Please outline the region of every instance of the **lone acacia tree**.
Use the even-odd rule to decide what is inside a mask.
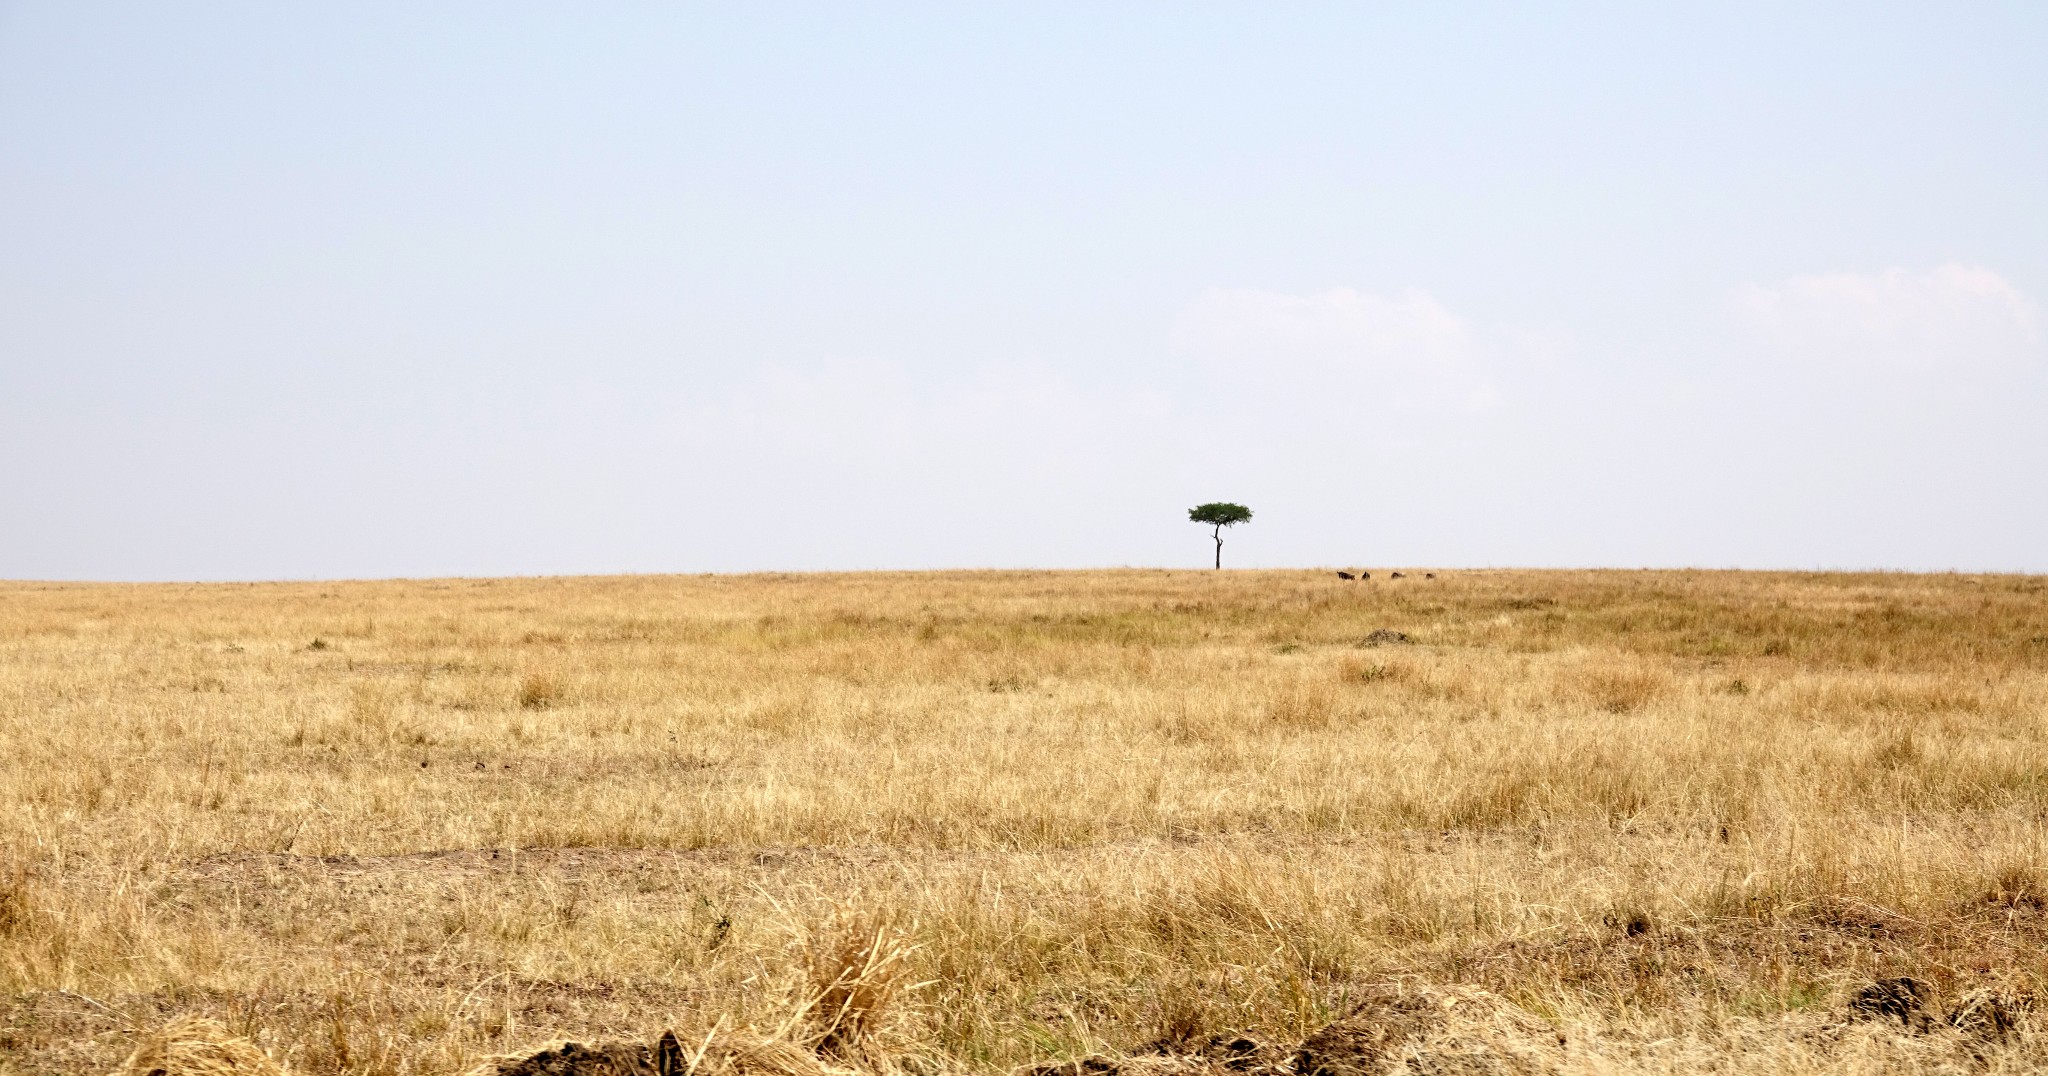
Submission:
[[[1248,521],[1254,516],[1250,509],[1242,505],[1226,502],[1214,502],[1200,505],[1189,510],[1189,519],[1195,522],[1213,526],[1216,549],[1215,569],[1221,568],[1222,528]]]

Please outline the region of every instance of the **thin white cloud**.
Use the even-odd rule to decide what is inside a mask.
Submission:
[[[1772,286],[1750,285],[1736,291],[1733,302],[1738,319],[1770,346],[1792,359],[1914,371],[1960,370],[2005,367],[2029,363],[2039,356],[2043,339],[2041,310],[2037,303],[1997,273],[1986,268],[1950,263],[1920,274],[1896,267],[1877,273],[1843,273],[1797,276]]]
[[[1214,377],[1271,393],[1298,394],[1305,401],[1338,398],[1361,402],[1390,403],[1407,410],[1483,410],[1496,402],[1497,392],[1482,368],[1480,335],[1428,293],[1411,288],[1389,297],[1340,287],[1312,294],[1296,295],[1249,289],[1213,289],[1198,297],[1182,314],[1172,332],[1171,345],[1177,353],[1199,360]]]

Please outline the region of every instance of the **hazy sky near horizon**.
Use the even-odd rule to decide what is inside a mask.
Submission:
[[[1811,567],[2048,571],[2048,4],[1134,5],[0,4],[0,578],[205,579],[1000,566],[1206,566],[1211,548],[1189,505],[1234,499],[1258,514],[1228,537],[1226,564]]]

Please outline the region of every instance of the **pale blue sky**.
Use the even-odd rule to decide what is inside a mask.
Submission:
[[[0,2],[0,578],[182,579],[983,566],[1205,565],[1210,547],[1186,507],[1229,498],[1258,511],[1225,548],[1232,565],[1658,565],[2048,570],[2048,5],[970,5],[110,4]]]

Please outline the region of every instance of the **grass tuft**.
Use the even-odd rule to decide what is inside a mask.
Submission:
[[[519,708],[527,710],[544,710],[558,705],[563,700],[563,688],[556,679],[541,673],[530,673],[520,681],[516,694],[516,701]]]

